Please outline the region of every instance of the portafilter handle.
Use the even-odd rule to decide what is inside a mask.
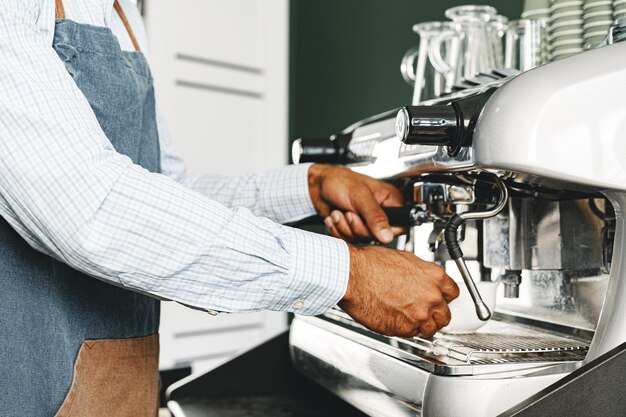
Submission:
[[[396,227],[409,228],[423,223],[427,221],[427,213],[419,207],[409,206],[402,206],[400,207],[384,207],[382,208],[388,218],[389,222],[392,227]],[[305,226],[324,226],[323,217],[315,215],[297,222],[293,225],[300,227]]]
[[[329,138],[302,138],[296,139],[292,145],[292,159],[295,164],[304,163],[310,163],[343,164],[350,162],[347,155],[347,148],[352,136],[351,134],[339,134]]]

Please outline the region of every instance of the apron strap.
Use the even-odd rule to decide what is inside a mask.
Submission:
[[[115,0],[114,7],[122,21],[126,29],[136,51],[140,51],[140,47],[135,36],[133,31],[120,4],[119,4],[118,0]]]
[[[121,6],[117,0],[114,0],[114,7],[124,25],[136,51],[140,51],[140,47],[138,42],[131,27]],[[56,19],[64,19],[66,18],[64,6],[62,0],[56,0]]]
[[[65,19],[65,13],[64,6],[62,0],[56,0],[56,19]]]

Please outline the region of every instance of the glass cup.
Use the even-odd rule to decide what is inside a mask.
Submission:
[[[521,19],[510,23],[505,36],[505,67],[510,68],[517,69],[523,72],[544,64],[548,62],[548,32],[546,20]]]
[[[414,87],[414,91],[412,103],[414,105],[426,100],[438,97],[445,92],[445,79],[442,73],[434,68],[429,57],[429,50],[433,40],[443,33],[451,31],[454,27],[452,22],[427,22],[414,25],[413,30],[420,38],[419,46],[414,48],[409,49],[402,59],[401,68],[401,72],[404,79],[408,84]],[[447,45],[443,44],[444,56]]]
[[[489,74],[498,67],[498,63],[503,61],[502,50],[498,51],[494,48],[492,35],[490,33],[490,22],[496,19],[497,13],[496,9],[490,6],[483,6],[469,5],[455,7],[447,10],[445,14],[454,23],[454,29],[441,34],[434,39],[429,50],[431,60],[436,70],[446,75],[447,85],[460,83],[464,80],[470,80],[482,73]],[[449,55],[447,60],[443,58],[443,44],[448,43]]]
[[[504,41],[509,21],[505,16],[497,15],[494,19],[490,21],[488,29],[492,46],[494,49],[495,58],[496,62],[495,61],[496,68],[504,68]]]

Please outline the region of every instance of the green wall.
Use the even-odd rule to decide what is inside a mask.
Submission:
[[[399,70],[401,58],[408,49],[417,43],[418,37],[410,30],[415,23],[432,20],[442,20],[446,8],[467,3],[462,1],[408,0],[290,0],[290,138],[305,137],[326,137],[363,118],[411,103],[411,88],[402,80]],[[522,8],[522,0],[482,1],[476,4],[487,4],[495,6],[501,14],[514,19],[520,16]]]

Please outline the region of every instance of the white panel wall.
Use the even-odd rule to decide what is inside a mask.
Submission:
[[[220,174],[235,174],[278,167],[286,163],[287,128],[288,48],[288,0],[148,0],[145,5],[146,21],[150,43],[150,60],[156,83],[158,100],[172,133],[178,153],[185,158],[190,170]],[[161,369],[193,364],[194,368],[217,366],[242,349],[246,349],[286,328],[286,316],[280,313],[266,313],[212,317],[205,313],[187,309],[174,303],[163,303],[161,337],[162,344]]]
[[[287,61],[288,33],[288,0],[151,0],[146,7],[147,19],[151,48],[151,62],[155,75],[160,102],[176,140],[179,153],[187,159],[190,168],[206,172],[232,173],[276,167],[286,163],[287,101],[288,65]]]

